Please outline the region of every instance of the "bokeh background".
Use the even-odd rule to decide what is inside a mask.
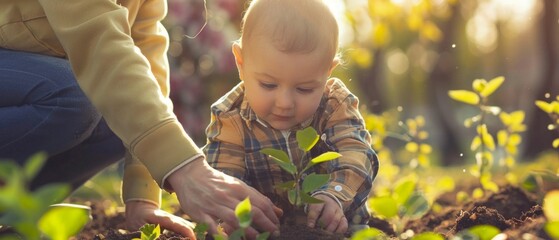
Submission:
[[[505,79],[503,85],[491,96],[489,104],[499,106],[504,112],[524,111],[527,130],[522,133],[522,141],[518,147],[517,161],[530,161],[545,153],[557,154],[550,144],[559,135],[557,130],[548,130],[549,116],[534,105],[535,100],[553,101],[559,93],[557,49],[559,27],[558,4],[555,0],[326,0],[336,14],[341,28],[341,50],[344,64],[336,69],[333,75],[342,79],[360,99],[364,113],[390,117],[390,121],[396,123],[421,115],[425,120],[429,144],[433,147],[432,161],[440,165],[469,164],[474,158],[469,148],[476,131],[463,125],[463,120],[476,114],[476,108],[450,99],[447,91],[460,89],[471,90],[473,79],[492,79],[502,75]],[[187,131],[201,147],[205,142],[204,130],[209,122],[210,104],[239,82],[230,44],[239,37],[242,14],[249,1],[240,0],[168,0],[169,12],[164,23],[171,37],[170,51],[172,95],[176,113]],[[497,117],[487,122],[492,135],[502,127]],[[385,144],[397,146],[403,142],[395,140]]]

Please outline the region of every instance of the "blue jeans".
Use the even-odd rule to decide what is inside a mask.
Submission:
[[[91,103],[80,88],[71,69],[69,62],[65,59],[36,54],[8,50],[0,48],[0,161],[13,160],[21,166],[32,155],[38,152],[45,152],[49,155],[45,165],[30,184],[30,188],[34,189],[43,185],[56,182],[69,183],[74,190],[100,171],[124,157],[125,149],[121,141],[109,128],[101,115]]]

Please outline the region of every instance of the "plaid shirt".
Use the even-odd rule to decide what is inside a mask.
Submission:
[[[327,151],[339,152],[342,156],[338,159],[316,165],[308,172],[330,173],[330,182],[316,191],[335,197],[341,205],[350,224],[366,224],[369,218],[366,203],[374,179],[378,171],[379,164],[375,153],[370,146],[370,135],[365,127],[363,119],[358,109],[358,100],[339,79],[332,78],[328,80],[326,88],[318,109],[312,118],[288,131],[275,130],[259,120],[244,97],[244,85],[240,83],[211,106],[211,122],[206,131],[208,138],[207,144],[203,149],[211,166],[228,174],[242,180],[274,201],[278,201],[278,197],[286,201],[288,195],[274,187],[279,184],[293,179],[291,175],[283,170],[266,155],[259,151],[265,148],[273,148],[282,150],[288,153],[292,161],[297,165],[302,161],[304,165],[312,158]],[[298,148],[295,131],[312,125],[321,137],[319,141],[310,152],[305,153]]]

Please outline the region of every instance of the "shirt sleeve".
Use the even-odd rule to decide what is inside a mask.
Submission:
[[[143,163],[161,188],[164,184],[164,178],[185,160],[201,155],[201,151],[186,133],[174,114],[172,104],[168,96],[168,65],[165,58],[168,41],[160,22],[165,16],[167,8],[165,0],[137,1],[135,8],[138,14],[134,15],[132,11],[110,0],[80,1],[48,0],[39,0],[51,26],[65,51],[80,86],[87,96],[104,117],[109,126],[128,148],[133,156]],[[135,22],[132,27],[129,22]]]
[[[370,192],[373,182],[378,170],[378,159],[370,144],[370,135],[365,126],[364,121],[358,109],[358,99],[352,94],[346,94],[338,104],[334,104],[334,107],[321,137],[324,142],[334,151],[339,152],[342,156],[336,160],[327,163],[323,165],[331,176],[331,181],[319,191],[325,191],[335,196],[341,201],[345,211],[354,211],[364,204]]]
[[[207,144],[203,147],[203,151],[210,166],[229,175],[244,181],[246,180],[245,174],[246,170],[244,159],[245,155],[244,147],[242,144],[242,134],[239,122],[235,120],[234,114],[225,113],[213,108],[211,115],[211,122],[206,130],[207,140]]]

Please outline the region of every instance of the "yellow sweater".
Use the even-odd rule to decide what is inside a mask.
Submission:
[[[166,0],[0,0],[0,47],[67,58],[82,89],[106,120],[111,129],[121,138],[129,151],[125,176],[132,179],[130,186],[123,186],[123,200],[139,198],[158,202],[159,192],[157,184],[162,188],[166,177],[186,160],[202,156],[201,151],[185,132],[172,110],[172,104],[169,98],[169,68],[166,52],[168,45],[168,35],[160,21],[165,17],[167,9]]]

